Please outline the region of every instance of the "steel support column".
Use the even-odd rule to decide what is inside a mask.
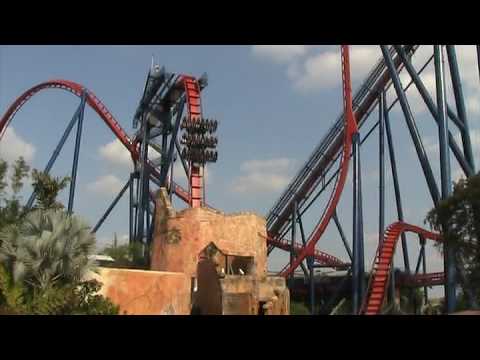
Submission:
[[[129,244],[131,244],[133,240],[134,228],[134,177],[135,179],[134,173],[130,174],[129,195]]]
[[[295,251],[296,231],[296,215],[297,205],[298,204],[294,203],[292,215],[292,221],[291,236],[290,257],[290,265],[292,265],[295,260]],[[290,287],[293,288],[294,282],[294,271],[292,271],[289,281],[290,281]]]
[[[307,266],[309,274],[308,279],[309,279],[310,305],[310,311],[313,316],[315,309],[315,295],[314,290],[315,292],[314,275],[314,256],[307,256]],[[298,209],[298,205],[299,204],[295,203],[296,207],[295,213],[296,212],[303,246],[306,246],[306,238],[300,213],[299,213]]]
[[[448,127],[446,116],[446,94],[444,68],[444,60],[443,47],[439,45],[434,45],[435,72],[436,76],[436,85],[439,125],[439,137],[440,159],[441,187],[441,195],[442,199],[448,198],[451,193],[451,174],[449,150],[447,141]],[[452,247],[448,244],[444,242],[444,271],[446,276],[445,287],[445,291],[446,309],[448,313],[454,312],[456,307],[455,270],[455,255]]]
[[[385,222],[385,111],[384,113],[386,98],[385,90],[380,93],[378,105],[379,111],[379,121],[378,119],[379,127],[379,213],[378,242],[378,248],[382,246],[384,240]],[[394,275],[395,273],[393,261],[390,272],[390,298],[393,304],[395,300],[395,286]]]
[[[146,172],[147,172],[148,148],[149,128],[148,123],[142,114],[142,130],[143,140],[141,144],[141,152],[139,161],[137,163],[139,174],[139,178],[137,182],[137,213],[135,241],[139,242],[143,242],[144,233],[145,215],[145,209],[148,204],[148,199],[145,195],[145,192],[148,192],[148,178]],[[146,199],[147,203],[145,204]]]
[[[121,190],[117,195],[102,217],[100,219],[95,226],[92,231],[92,233],[96,233],[97,231],[106,219],[118,202],[129,187],[131,183],[131,176],[129,179]]]
[[[346,237],[340,222],[338,218],[337,212],[335,210],[333,217],[335,223],[338,231],[339,231],[340,236],[346,250],[351,262],[353,261],[353,257],[352,252],[348,243],[346,239]]]
[[[381,49],[397,95],[412,139],[426,180],[429,191],[433,200],[434,204],[438,203],[440,196],[439,192],[426,152],[424,148],[417,128],[407,99],[402,87],[399,77],[390,54],[386,46],[381,44]]]
[[[384,128],[385,123],[384,118],[384,111],[385,93],[383,90],[379,97],[378,108],[379,106],[379,233],[379,247],[383,244],[384,230],[385,226],[384,222],[385,214],[385,159],[384,154],[385,146],[384,139],[385,141]]]
[[[365,291],[365,267],[364,244],[364,237],[363,214],[363,206],[362,183],[361,158],[360,149],[360,137],[359,135],[358,150],[357,156],[358,158],[358,197],[359,201],[357,205],[358,207],[358,230],[359,252],[359,291],[360,307],[364,299]]]
[[[44,173],[48,174],[53,166],[64,145],[70,134],[73,127],[77,121],[80,112],[82,107],[82,101],[74,114],[63,134],[52,155],[43,171]],[[29,209],[32,207],[34,202],[36,198],[36,194],[34,191],[29,198],[25,208]]]
[[[178,129],[179,131],[181,121],[181,117],[184,108],[185,100],[183,99],[179,105],[179,109],[177,110],[177,114],[173,130],[171,134],[170,143],[168,147],[168,152],[165,157],[165,164],[162,163],[162,172],[160,178],[160,182],[163,184],[166,178],[169,166],[171,163],[173,158],[175,147],[175,139],[177,139]],[[162,151],[163,149],[163,142],[162,144]],[[163,152],[161,156],[164,156]]]
[[[353,135],[353,217],[353,250],[352,273],[352,308],[353,314],[358,314],[361,303],[361,285],[360,280],[362,275],[361,272],[361,252],[362,250],[360,228],[361,230],[361,216],[360,205],[361,201],[360,188],[360,166],[359,145],[360,137],[358,132]]]
[[[476,45],[477,55],[477,63],[479,76],[480,78],[480,45]]]
[[[389,118],[386,101],[384,101],[384,114],[385,128],[389,153],[390,162],[393,181],[396,204],[398,220],[403,222],[404,220],[402,203],[396,163],[396,159]],[[408,274],[410,270],[408,251],[405,233],[401,233],[401,237],[402,251],[405,268]]]
[[[453,45],[446,45],[447,54],[454,94],[458,115],[463,124],[464,129],[461,133],[465,157],[472,170],[473,175],[475,172],[475,166],[471,143],[469,127],[466,111],[463,92],[459,71],[455,48]]]
[[[176,140],[175,138],[175,146],[183,167],[185,172],[186,178],[187,176],[187,181],[190,182],[189,172],[190,174],[190,172],[188,163],[185,160],[181,155],[181,148],[177,138]]]
[[[439,127],[438,109],[428,91],[411,63],[408,59],[402,47],[396,46],[397,51],[403,62],[405,67],[432,116]],[[469,161],[464,156],[450,131],[448,131],[448,142],[458,162],[467,176],[471,176],[474,171]],[[465,129],[464,121],[458,119],[450,109],[447,103],[446,110],[447,108],[447,113],[457,126],[462,134],[462,139]]]
[[[424,276],[427,272],[426,265],[426,259],[425,244],[425,240],[426,239],[422,238],[421,243],[422,259],[422,268]],[[427,286],[424,286],[424,304],[426,305],[428,302],[428,291]]]
[[[80,112],[79,112],[78,116],[76,140],[75,143],[74,156],[72,168],[70,188],[68,204],[68,213],[72,214],[73,210],[75,191],[76,185],[76,181],[78,166],[79,155],[80,149],[83,124],[84,111],[86,100],[86,90],[84,89],[81,96]]]

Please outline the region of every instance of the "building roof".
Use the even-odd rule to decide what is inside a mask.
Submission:
[[[107,255],[91,255],[87,257],[90,259],[92,259],[96,261],[103,261],[114,262],[115,260],[111,257]]]

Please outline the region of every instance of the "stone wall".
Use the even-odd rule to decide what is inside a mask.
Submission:
[[[189,315],[191,306],[191,282],[189,277],[181,273],[176,273],[138,270],[107,268],[99,268],[99,274],[92,274],[91,276],[103,284],[100,294],[108,297],[111,301],[120,306],[120,313],[131,315]]]
[[[264,219],[254,213],[244,213],[228,215],[205,208],[188,208],[179,212],[173,210],[164,191],[160,191],[157,200],[157,215],[155,221],[155,230],[151,258],[151,268],[158,271],[181,272],[191,277],[196,276],[199,255],[212,241],[224,254],[233,254],[239,256],[254,256],[254,265],[252,274],[261,277],[266,276],[267,265],[266,224]]]

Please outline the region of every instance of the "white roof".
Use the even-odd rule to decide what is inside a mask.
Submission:
[[[111,257],[106,255],[91,255],[87,257],[90,259],[92,259],[98,261],[107,261],[112,262],[116,261]]]

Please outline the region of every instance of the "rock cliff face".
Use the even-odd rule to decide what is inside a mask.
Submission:
[[[211,314],[289,314],[289,293],[283,278],[267,277],[266,221],[255,213],[245,212],[234,214],[226,214],[206,208],[190,208],[177,212],[172,208],[166,191],[161,189],[157,201],[154,238],[151,256],[151,269],[157,271],[180,272],[192,279],[192,305],[195,313]]]

